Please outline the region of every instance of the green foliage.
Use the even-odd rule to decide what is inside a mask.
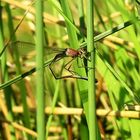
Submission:
[[[44,25],[40,20],[39,16],[36,23],[35,16],[36,15],[35,8],[36,0],[28,6],[20,1],[6,2],[3,0],[0,3],[2,8],[0,14],[0,66],[1,79],[0,90],[1,94],[0,98],[1,114],[0,122],[7,123],[7,129],[2,125],[4,131],[0,131],[0,139],[19,139],[24,137],[24,139],[34,139],[37,135],[32,132],[28,132],[22,128],[18,132],[12,122],[19,123],[25,127],[36,132],[39,127],[41,136],[41,128],[45,125],[45,133],[46,138],[71,139],[88,139],[93,130],[97,135],[96,139],[100,140],[100,136],[105,139],[140,140],[139,123],[139,119],[119,117],[112,117],[104,116],[104,118],[98,117],[96,122],[95,109],[103,108],[104,110],[123,111],[125,104],[135,105],[140,103],[140,97],[139,93],[140,89],[140,70],[139,66],[140,53],[139,40],[140,36],[139,25],[139,15],[133,1],[129,1],[111,0],[107,1],[99,0],[94,0],[94,3],[88,7],[87,2],[82,0],[74,1],[62,0],[58,2],[54,0],[44,1]],[[62,48],[62,49],[69,48],[77,49],[88,46],[88,50],[91,55],[90,60],[87,67],[87,60],[83,61],[79,59],[81,67],[79,69],[76,59],[70,63],[66,69],[62,68],[72,59],[67,57],[52,64],[52,68],[56,76],[66,76],[70,75],[89,78],[89,82],[83,79],[77,79],[72,77],[56,80],[50,71],[49,66],[52,62],[54,57],[56,56],[56,52],[49,55],[46,48],[42,53],[47,52],[47,55],[42,60],[41,53],[38,58],[38,65],[35,61],[36,55],[33,55],[35,50],[39,52],[35,45],[41,46],[42,40],[44,46]],[[77,108],[83,108],[85,114],[81,116],[74,115],[70,116],[64,115],[67,111],[68,107],[73,107],[73,110]],[[44,69],[44,84],[39,75],[37,80],[35,74],[42,70],[42,66]],[[43,103],[45,100],[45,107],[49,107],[51,111],[43,117]],[[13,42],[30,42],[31,45],[19,46]],[[93,5],[94,11],[94,16],[87,14],[91,12],[87,7],[92,9]],[[36,31],[44,32],[37,36],[37,40],[35,43]],[[94,71],[98,82],[95,86]],[[96,86],[96,102],[93,97]],[[19,114],[17,107],[22,107],[23,109]],[[90,20],[94,20],[94,26],[93,28]],[[40,87],[36,95],[36,86]],[[62,113],[57,107],[64,109]],[[35,111],[36,106],[38,109],[37,115]],[[38,123],[41,118],[42,126]],[[31,108],[33,108],[33,112],[30,112]],[[41,15],[42,11],[38,9]],[[95,127],[91,126],[92,122]],[[136,7],[139,7],[138,2]],[[37,126],[36,123],[37,116]]]

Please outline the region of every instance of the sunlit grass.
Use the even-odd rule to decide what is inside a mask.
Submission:
[[[97,120],[99,125],[95,125],[97,132],[99,128],[101,137],[107,139],[121,139],[125,140],[130,139],[139,139],[139,120],[134,118],[138,117],[135,111],[129,112],[124,111],[125,105],[130,104],[132,105],[140,103],[139,88],[140,77],[139,74],[139,60],[140,56],[139,37],[139,20],[137,11],[134,3],[127,3],[126,1],[112,0],[108,1],[94,0],[94,31],[95,61],[95,68],[90,68],[95,72],[98,82],[96,85],[96,101],[93,101],[96,105],[98,118]],[[0,99],[1,113],[3,114],[1,119],[3,131],[0,131],[0,135],[2,139],[18,139],[25,138],[29,139],[37,137],[36,116],[36,108],[40,104],[35,104],[40,94],[36,95],[36,87],[38,86],[35,81],[36,79],[36,69],[35,58],[27,58],[20,55],[20,52],[30,53],[30,50],[23,50],[14,46],[7,45],[6,49],[2,52],[3,47],[6,46],[7,42],[24,41],[35,43],[35,2],[30,4],[30,6],[25,5],[26,3],[19,1],[8,1],[2,0],[0,5],[4,8],[1,13],[0,28],[0,59],[1,63],[0,71],[1,75],[0,90],[1,94]],[[49,56],[45,57],[44,72],[44,93],[41,89],[40,93],[44,98],[45,102],[45,106],[42,110],[46,108],[45,113],[46,113],[44,121],[46,130],[45,135],[48,139],[51,137],[58,139],[89,139],[89,132],[92,130],[88,122],[93,123],[92,119],[88,120],[92,115],[92,111],[89,118],[89,110],[92,110],[92,101],[91,101],[89,107],[88,93],[89,90],[93,85],[88,84],[88,81],[81,79],[66,78],[57,81],[49,70],[48,66],[54,58],[56,54],[51,54],[52,57]],[[89,25],[87,21],[87,5],[86,1],[73,1],[61,0],[60,3],[55,1],[45,1],[44,8],[44,24],[43,28],[44,35],[43,39],[44,41],[43,45],[48,46],[62,48],[71,48],[78,49],[80,45],[85,46],[89,43],[87,29],[89,30]],[[70,68],[79,75],[88,77],[86,71],[86,67],[80,68],[77,66],[77,62],[75,60]],[[60,70],[60,76],[62,68],[69,58],[66,58],[53,64],[53,68],[56,72]],[[63,74],[70,74],[65,69]],[[25,127],[20,127],[14,124],[15,123]],[[90,83],[94,83],[91,79]],[[130,119],[126,117],[133,117]],[[19,130],[17,132],[17,126]]]

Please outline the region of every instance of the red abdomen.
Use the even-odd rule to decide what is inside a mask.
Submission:
[[[79,53],[77,50],[70,48],[68,48],[65,53],[66,53],[66,56],[71,57],[78,57]]]

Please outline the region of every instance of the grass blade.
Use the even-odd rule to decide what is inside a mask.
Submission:
[[[36,60],[37,69],[36,84],[38,86],[36,86],[37,108],[37,131],[38,135],[37,139],[40,140],[45,140],[45,117],[44,110],[45,106],[44,97],[44,71],[43,67],[44,59],[43,55],[44,57],[43,51],[44,53],[43,40],[43,9],[43,1],[39,1],[41,0],[37,1],[36,2],[36,33],[36,53],[37,51]]]

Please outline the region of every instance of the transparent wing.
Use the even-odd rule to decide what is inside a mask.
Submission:
[[[18,47],[19,54],[22,56],[31,56],[36,54],[35,49],[35,44],[30,42],[20,41],[15,41],[17,42],[12,42],[10,45],[10,49],[12,50],[13,48],[13,51],[15,47]],[[66,49],[62,48],[57,48],[56,46],[54,47],[55,46],[50,46],[48,47],[44,46],[45,51],[44,55],[49,54],[60,53],[65,52]]]

